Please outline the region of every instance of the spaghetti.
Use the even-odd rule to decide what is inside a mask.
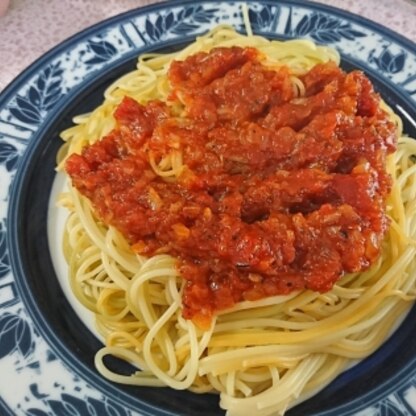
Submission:
[[[95,314],[99,331],[105,339],[106,346],[96,354],[96,365],[99,372],[109,379],[120,383],[151,386],[169,386],[175,389],[189,389],[199,393],[220,392],[220,406],[230,415],[254,414],[258,415],[283,414],[287,409],[325,386],[355,360],[369,355],[386,339],[398,318],[409,309],[415,296],[414,256],[416,249],[414,240],[416,199],[415,168],[412,159],[416,146],[412,140],[401,135],[401,121],[386,107],[399,132],[398,150],[387,159],[387,169],[393,179],[393,186],[387,201],[387,214],[390,220],[390,226],[382,243],[381,255],[369,270],[346,274],[326,293],[303,290],[252,301],[241,301],[224,310],[218,310],[204,331],[182,315],[182,295],[184,283],[176,266],[176,259],[168,254],[156,254],[146,257],[135,254],[126,240],[115,228],[107,226],[95,216],[90,202],[71,186],[69,192],[61,196],[60,203],[70,210],[64,238],[64,252],[69,265],[71,286],[77,299]],[[137,70],[119,79],[106,90],[104,103],[91,113],[75,118],[76,125],[61,134],[65,142],[58,156],[59,168],[63,167],[67,157],[109,134],[115,127],[113,113],[124,97],[128,96],[142,103],[157,99],[166,101],[171,93],[166,71],[174,59],[180,61],[201,51],[207,52],[218,47],[251,47],[261,52],[270,68],[289,67],[292,75],[292,87],[301,98],[306,90],[301,76],[317,64],[332,61],[340,63],[336,51],[302,40],[282,42],[272,41],[256,36],[242,36],[227,27],[219,27],[181,51],[167,55],[148,54],[140,57]],[[173,152],[161,159],[150,153],[150,163],[155,173],[170,182],[182,174],[183,160],[180,152]],[[114,355],[135,364],[140,370],[131,376],[117,375],[106,368],[103,360],[106,355]]]

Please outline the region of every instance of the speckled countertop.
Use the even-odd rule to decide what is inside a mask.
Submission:
[[[17,76],[20,72],[55,45],[88,26],[125,11],[155,2],[151,0],[58,0],[0,0],[0,15],[9,1],[8,8],[0,18],[0,91]],[[390,28],[416,42],[416,2],[408,0],[321,0],[322,3],[347,10],[373,20]]]

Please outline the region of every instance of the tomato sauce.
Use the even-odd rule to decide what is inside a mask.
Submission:
[[[356,70],[347,74],[332,63],[318,64],[300,78],[306,88],[303,97],[297,96],[289,70],[284,67],[271,69],[263,64],[261,55],[253,48],[217,48],[209,53],[199,53],[182,61],[172,62],[169,72],[171,93],[166,103],[157,100],[142,104],[126,96],[113,114],[118,125],[108,136],[67,159],[66,169],[75,187],[92,202],[96,214],[104,223],[116,227],[128,240],[136,252],[146,256],[166,252],[178,258],[178,268],[186,282],[183,297],[183,315],[205,328],[215,313],[244,300],[254,300],[304,289],[326,293],[344,273],[364,271],[377,259],[388,224],[384,202],[392,184],[385,167],[387,155],[395,150],[397,137],[396,127],[380,107],[380,99],[364,74]],[[182,154],[183,168],[175,180],[165,179],[154,172],[149,161],[151,154],[156,163],[174,152]]]

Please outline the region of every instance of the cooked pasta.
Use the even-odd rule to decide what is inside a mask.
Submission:
[[[326,293],[304,290],[252,301],[243,301],[217,313],[208,329],[202,329],[182,316],[182,293],[184,284],[174,257],[164,253],[146,257],[136,254],[121,233],[113,227],[109,227],[97,218],[89,201],[69,184],[69,191],[60,196],[59,204],[69,210],[63,244],[72,290],[79,301],[95,315],[97,327],[106,345],[96,353],[95,364],[101,375],[114,382],[142,386],[168,386],[177,390],[188,389],[198,393],[217,392],[220,396],[220,405],[230,416],[251,414],[261,416],[280,414],[324,387],[354,362],[367,356],[377,349],[391,333],[401,316],[409,310],[415,297],[416,211],[416,167],[412,161],[416,150],[416,141],[403,135],[401,120],[386,107],[397,126],[399,138],[397,151],[388,158],[387,169],[393,179],[393,186],[387,201],[387,212],[390,222],[378,260],[366,271],[346,274]],[[146,54],[140,56],[136,70],[120,78],[105,91],[103,103],[90,113],[75,117],[74,126],[62,133],[63,145],[58,156],[58,169],[63,169],[67,157],[108,134],[116,126],[112,113],[124,97],[128,96],[142,103],[155,99],[166,100],[170,93],[167,71],[172,60],[182,60],[198,52],[231,46],[254,47],[265,56],[265,65],[271,68],[290,67],[293,90],[298,97],[304,96],[304,86],[299,76],[318,64],[333,61],[339,64],[339,56],[335,50],[315,44],[308,40],[270,41],[259,36],[239,34],[229,27],[220,26],[180,51],[166,55]],[[169,181],[179,176],[183,168],[182,154],[177,151],[160,160],[149,155],[150,163],[155,173]],[[139,368],[130,376],[116,374],[105,366],[104,359],[106,355],[118,356]]]

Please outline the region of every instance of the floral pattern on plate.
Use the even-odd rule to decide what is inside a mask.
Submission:
[[[73,415],[101,415],[108,414],[120,416],[139,414],[116,399],[107,397],[80,377],[59,358],[34,324],[20,297],[11,268],[7,240],[7,213],[9,202],[10,188],[19,165],[19,160],[29,142],[36,139],[42,127],[80,87],[117,62],[145,51],[188,41],[218,24],[230,24],[243,32],[242,2],[186,1],[156,5],[121,15],[83,32],[45,55],[10,85],[0,97],[0,340],[0,414],[24,414],[32,416]],[[335,47],[345,56],[373,71],[386,82],[392,84],[416,104],[416,55],[413,45],[388,31],[356,16],[323,6],[304,2],[250,1],[248,13],[253,30],[262,35],[286,39],[296,37],[306,38]],[[359,415],[416,415],[416,376],[381,401],[370,406],[351,412]]]

